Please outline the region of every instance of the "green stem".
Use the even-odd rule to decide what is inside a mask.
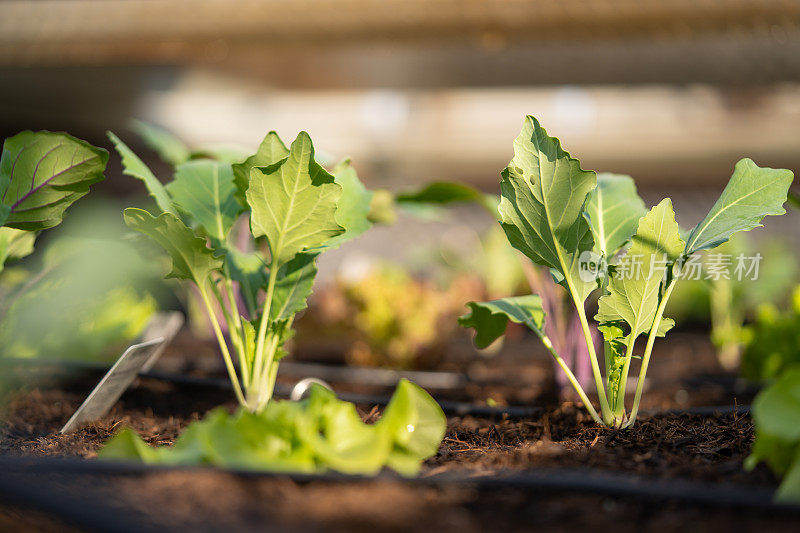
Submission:
[[[198,287],[203,301],[206,307],[207,312],[212,324],[213,329],[219,344],[227,370],[233,386],[236,397],[241,405],[246,406],[245,398],[244,398],[238,376],[234,367],[229,350],[221,329],[211,302],[205,289],[201,287]]]
[[[269,277],[264,306],[260,322],[257,340],[255,358],[253,369],[253,374],[251,377],[251,383],[257,383],[258,378],[263,371],[263,353],[265,342],[267,328],[270,321],[269,315],[273,296],[277,278],[277,262],[273,259],[270,265]]]
[[[620,377],[618,389],[614,399],[613,412],[615,425],[621,424],[625,415],[625,397],[630,366],[636,339],[633,334],[628,336],[624,365]]]
[[[229,302],[233,301],[231,291],[227,295],[228,301],[227,305],[224,297],[216,283],[212,283],[211,288],[225,319],[230,337],[238,358],[243,385],[246,391],[249,383],[249,376],[247,371],[244,346],[244,335],[238,315],[230,313],[229,309],[236,313],[233,305]]]
[[[555,350],[551,340],[537,328],[530,328],[535,331],[544,345],[559,365],[578,394],[585,407],[589,412],[593,419],[599,424],[604,425],[603,421],[597,412],[583,389],[577,379],[567,365]]]
[[[677,279],[673,279],[667,288],[657,310],[655,319],[651,328],[644,354],[640,371],[632,409],[630,417],[627,423],[623,427],[631,427],[635,422],[638,411],[642,393],[646,374],[653,347],[666,305],[676,284]]]
[[[256,412],[260,411],[269,401],[272,395],[272,389],[270,386],[270,376],[274,362],[274,357],[279,344],[279,339],[278,335],[274,335],[270,340],[268,347],[268,357],[260,374],[256,377],[258,381],[258,390],[256,402]]]
[[[583,305],[583,303],[578,301],[574,295],[574,291],[570,291],[573,297],[576,307],[585,339],[590,358],[595,384],[598,394],[601,410],[603,420],[606,425],[610,425],[613,422],[610,408],[607,397],[606,392],[593,341]]]
[[[229,330],[236,330],[236,335],[231,334],[238,356],[239,364],[245,390],[249,387],[250,381],[250,372],[248,366],[245,345],[245,335],[242,322],[231,279],[229,267],[226,262],[225,267],[225,284],[230,311]]]

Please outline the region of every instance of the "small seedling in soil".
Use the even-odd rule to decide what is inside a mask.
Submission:
[[[328,467],[347,472],[370,472],[385,465],[404,473],[414,473],[423,459],[435,452],[444,434],[445,418],[437,404],[419,386],[401,382],[379,426],[364,426],[352,406],[317,388],[309,399],[301,403],[271,401],[280,360],[286,355],[285,344],[293,335],[292,325],[298,312],[306,308],[317,271],[317,257],[368,230],[371,193],[362,185],[348,159],[328,171],[316,161],[310,136],[302,131],[288,148],[274,132],[270,132],[253,155],[232,164],[228,153],[193,154],[163,135],[148,138],[176,163],[174,180],[164,186],[123,142],[109,134],[121,155],[126,173],[143,180],[161,213],[156,214],[130,207],[124,213],[126,225],[157,242],[172,258],[172,269],[167,277],[190,281],[197,289],[215,333],[240,409],[233,417],[223,410],[213,411],[202,421],[191,425],[171,450],[152,450],[133,432],[122,433],[109,442],[103,457],[136,458],[149,462],[210,463],[231,466],[300,471]],[[221,309],[233,349],[231,353],[216,310]],[[236,223],[245,216],[250,225]]]
[[[600,408],[599,414],[584,390],[544,332],[545,315],[540,296],[530,295],[469,304],[471,312],[460,319],[462,325],[476,329],[475,343],[480,347],[487,346],[504,333],[508,320],[525,325],[535,332],[558,363],[595,421],[610,427],[626,427],[635,423],[655,338],[665,335],[675,323],[662,315],[677,282],[694,266],[697,252],[713,249],[738,232],[756,228],[765,216],[785,214],[784,205],[793,176],[791,170],[762,168],[746,157],[737,163],[729,183],[706,217],[686,235],[681,235],[669,197],[647,212],[631,177],[599,174],[581,168],[580,162],[563,149],[559,140],[549,136],[534,117],[529,116],[514,144],[514,157],[501,176],[500,223],[510,243],[535,263],[550,269],[555,281],[568,291],[577,313],[588,352]],[[604,337],[605,374],[601,370],[585,308],[588,297],[599,292],[598,312],[595,318]],[[638,337],[647,337],[631,412],[625,406],[626,386]]]
[[[777,501],[800,504],[800,367],[795,366],[783,372],[778,380],[758,395],[753,403],[752,414],[756,430],[756,435],[751,456],[747,460],[745,465],[750,470],[763,460],[777,475],[782,476],[782,482],[775,495]]]
[[[758,381],[765,381],[778,378],[791,367],[800,365],[800,285],[794,288],[787,310],[781,312],[773,303],[766,303],[758,308],[755,322],[743,328],[744,347],[741,368],[741,374],[747,379]]]

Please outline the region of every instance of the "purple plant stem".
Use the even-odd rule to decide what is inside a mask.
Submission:
[[[593,380],[588,349],[586,345],[579,319],[575,313],[566,313],[564,307],[564,295],[563,288],[557,285],[547,269],[536,267],[525,259],[523,263],[526,276],[533,293],[538,294],[542,300],[542,307],[546,314],[544,330],[545,335],[550,338],[556,352],[561,356],[568,368],[573,371],[580,385],[585,388],[591,384]],[[571,390],[569,382],[559,366],[554,362],[556,383],[561,394]],[[590,325],[591,338],[597,352],[602,346],[599,333],[594,325]]]

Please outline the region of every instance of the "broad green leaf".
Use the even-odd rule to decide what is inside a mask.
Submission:
[[[270,319],[274,321],[287,319],[307,307],[307,298],[311,294],[317,270],[315,263],[317,254],[309,253],[300,253],[287,263],[280,267],[273,295],[272,303],[270,309]]]
[[[380,430],[389,432],[397,446],[403,451],[417,458],[418,463],[436,454],[446,429],[446,418],[441,408],[431,396],[420,387],[406,379],[401,379],[381,418],[376,424]]]
[[[275,164],[285,158],[289,155],[289,150],[282,141],[276,132],[270,131],[266,136],[260,145],[257,152],[240,163],[232,165],[234,176],[234,181],[237,189],[236,196],[237,199],[243,207],[248,207],[246,196],[246,192],[249,187],[252,168],[261,167],[268,167]]]
[[[485,194],[471,186],[456,182],[432,182],[417,190],[405,192],[397,195],[395,200],[400,204],[439,204],[462,203],[474,203],[483,207],[495,217],[499,200],[496,196]]]
[[[618,268],[616,274],[609,281],[608,289],[610,293],[601,297],[599,301],[599,309],[596,318],[601,324],[624,320],[631,329],[631,339],[649,330],[653,323],[659,302],[660,290],[668,264],[678,258],[684,247],[674,215],[671,200],[667,198],[655,207],[640,221],[633,243],[624,259],[627,268]]]
[[[753,403],[753,414],[758,430],[787,442],[800,444],[800,368],[794,367],[786,372],[772,385],[759,394]]]
[[[7,219],[11,212],[11,207],[7,205],[3,204],[0,204],[0,227],[2,227]]]
[[[236,188],[233,181],[233,173],[230,164],[207,160],[195,160],[177,166],[174,180],[165,187],[179,210],[191,216],[216,243],[224,242],[230,230],[242,210],[234,197]]]
[[[8,227],[0,227],[0,269],[1,271],[6,261],[10,259],[20,259],[28,255],[33,252],[33,245],[37,235],[33,232],[15,229]]]
[[[5,140],[0,165],[0,205],[6,206],[0,212],[0,219],[5,218],[4,225],[12,228],[34,231],[49,228],[59,224],[67,207],[87,193],[91,185],[104,179],[103,173],[109,158],[107,151],[63,133],[25,131]]]
[[[158,463],[161,455],[160,450],[150,447],[136,432],[129,428],[125,428],[119,432],[107,442],[98,452],[98,458],[106,460],[138,460],[146,464],[151,464]]]
[[[691,232],[687,240],[685,253],[687,256],[701,250],[713,248],[725,242],[736,232],[747,231],[759,226],[762,219],[768,215],[780,215],[785,213],[783,205],[787,200],[788,189],[793,179],[793,172],[783,169],[761,168],[750,159],[744,158],[736,164],[732,177],[721,195],[708,214]]]
[[[329,240],[326,245],[327,249],[333,248],[362,234],[370,228],[372,224],[369,218],[373,193],[365,188],[351,164],[349,159],[344,159],[331,171],[335,178],[335,182],[341,186],[342,192],[336,212],[336,222],[345,229],[345,232]]]
[[[780,376],[777,381],[762,391],[753,402],[752,415],[756,429],[756,437],[753,445],[752,454],[746,461],[746,468],[751,469],[764,460],[774,472],[784,478],[775,496],[776,501],[791,503],[800,503],[800,367],[791,367]]]
[[[166,278],[188,279],[193,280],[201,290],[206,290],[206,286],[210,273],[221,268],[222,264],[222,259],[215,257],[213,251],[207,247],[205,239],[198,236],[179,219],[170,213],[164,213],[156,218],[147,211],[135,208],[127,208],[124,212],[125,223],[131,228],[148,236],[165,249],[172,258],[172,269]]]
[[[134,152],[112,132],[108,131],[107,134],[109,138],[113,143],[122,160],[123,170],[124,174],[140,180],[144,183],[150,195],[155,201],[161,212],[167,213],[178,214],[172,203],[164,185],[158,180],[152,172]]]
[[[174,166],[184,163],[190,159],[190,150],[180,139],[165,129],[139,120],[132,121],[132,128],[142,139],[149,148],[157,153],[162,160]]]
[[[256,238],[266,236],[274,264],[282,265],[302,251],[324,245],[332,238],[345,231],[335,220],[337,206],[342,190],[331,175],[315,162],[313,145],[307,133],[301,132],[292,144],[288,157],[271,166],[251,168],[250,185],[246,193],[247,201],[251,208],[251,230]]]
[[[314,385],[307,403],[308,420],[300,428],[303,439],[310,443],[314,451],[325,464],[340,472],[351,474],[365,473],[376,474],[386,463],[393,447],[392,436],[388,430],[378,424],[369,425],[364,424],[354,405],[347,402],[338,401],[333,393],[323,387]],[[419,458],[414,463],[419,468]]]
[[[561,282],[581,303],[597,287],[595,280],[583,281],[580,274],[580,255],[593,249],[593,239],[589,224],[583,214],[587,196],[596,185],[596,173],[582,170],[579,161],[562,149],[559,140],[548,135],[535,118],[528,116],[521,132],[514,144],[514,157],[502,174],[500,212],[502,226],[511,244],[536,263],[553,269],[561,274]]]
[[[597,177],[597,187],[589,195],[586,206],[586,215],[590,223],[594,239],[595,252],[607,258],[613,257],[636,232],[639,219],[648,212],[643,200],[639,196],[633,180],[630,176],[606,173],[599,173]]]
[[[505,333],[508,321],[526,325],[534,331],[541,331],[544,326],[544,312],[541,299],[538,295],[527,295],[518,297],[504,298],[487,302],[471,302],[467,304],[472,312],[459,318],[459,324],[463,327],[470,327],[476,330],[475,344],[480,348],[485,348]]]

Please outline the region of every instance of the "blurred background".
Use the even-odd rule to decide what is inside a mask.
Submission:
[[[44,0],[0,2],[0,125],[4,137],[23,129],[62,129],[100,145],[109,146],[104,134],[108,128],[123,135],[132,117],[163,126],[191,145],[231,142],[254,148],[267,130],[276,129],[285,139],[307,129],[320,149],[337,157],[351,155],[361,176],[370,186],[396,188],[438,179],[458,179],[493,192],[525,114],[534,114],[587,168],[631,174],[654,202],[667,184],[676,196],[684,189],[717,189],[729,178],[734,162],[746,154],[761,164],[797,170],[800,165],[800,3],[780,0],[543,0],[276,0],[228,2],[224,0]],[[117,176],[118,158],[112,158],[111,177],[103,186],[110,193],[139,191],[139,183]]]
[[[302,129],[310,133],[318,150],[334,161],[348,155],[368,188],[398,191],[436,180],[457,180],[497,194],[499,174],[512,156],[512,143],[527,113],[534,115],[588,169],[632,175],[649,206],[671,195],[682,227],[694,225],[714,202],[740,157],[751,156],[759,165],[800,171],[800,2],[779,0],[280,0],[148,0],[0,1],[0,135],[9,136],[23,129],[64,130],[112,151],[107,180],[96,187],[94,202],[125,205],[145,197],[141,182],[121,175],[120,163],[104,133],[113,129],[166,181],[170,171],[129,128],[133,118],[163,127],[191,146],[242,145],[253,151],[269,129],[290,140]],[[338,277],[364,279],[370,263],[392,261],[424,278],[437,279],[440,262],[451,265],[474,252],[493,220],[479,208],[465,206],[424,218],[401,215],[400,223],[379,227],[324,258],[321,265],[322,284]],[[781,243],[766,261],[790,274],[774,292],[784,297],[797,277],[792,257],[800,244],[800,214],[792,210],[786,217],[771,217],[746,246]],[[690,297],[684,304],[686,314],[698,310]],[[466,301],[470,292],[462,287],[455,292]]]

